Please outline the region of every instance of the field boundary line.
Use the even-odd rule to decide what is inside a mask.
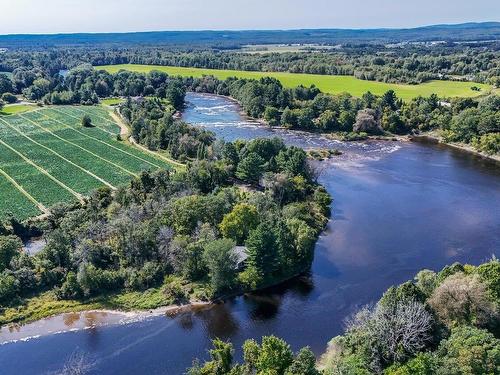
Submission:
[[[48,213],[49,211],[43,204],[39,202],[21,186],[18,182],[2,169],[0,167],[0,174],[2,175],[13,185],[27,198],[33,203],[36,205],[38,209],[44,213]]]
[[[114,166],[135,177],[138,177],[138,174],[128,170],[125,168],[113,162],[108,160],[93,152],[71,141],[65,139],[56,134],[52,131],[47,129],[41,125],[36,123],[36,122],[26,117],[21,114],[20,117],[26,120],[50,134],[62,140],[62,141],[72,145],[88,153]]]
[[[24,161],[33,166],[40,172],[48,177],[57,184],[69,192],[76,197],[79,201],[83,203],[83,196],[79,193],[75,191],[53,176],[46,170],[35,163],[30,159],[17,150],[0,139],[0,144],[8,148],[22,158]]]
[[[111,184],[88,170],[66,158],[55,151],[44,145],[36,141],[30,137],[24,134],[20,131],[1,118],[0,120],[6,124],[9,127],[33,143],[45,149],[54,154],[65,161],[81,170],[102,183],[114,190],[117,188]]]
[[[142,158],[127,151],[119,148],[104,141],[90,135],[86,134],[71,126],[66,124],[63,122],[59,120],[44,113],[43,114],[44,116],[57,122],[76,132],[96,141],[108,146],[114,149],[144,162],[153,166],[157,168],[162,169],[163,167],[147,160]],[[96,127],[96,129],[107,132],[99,127]],[[73,117],[73,116],[68,115],[68,116]]]

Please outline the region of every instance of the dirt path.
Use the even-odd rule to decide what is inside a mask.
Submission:
[[[119,115],[114,112],[109,113],[113,119],[118,125],[120,128],[120,136],[125,138],[126,140],[128,135],[128,141],[136,147],[142,150],[158,157],[167,162],[176,166],[184,169],[185,165],[179,162],[164,156],[141,145],[131,136],[129,136],[129,128],[124,122]]]

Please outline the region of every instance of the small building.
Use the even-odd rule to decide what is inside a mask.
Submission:
[[[236,269],[240,271],[245,269],[246,267],[246,262],[248,258],[247,248],[244,246],[235,246],[232,251],[235,256],[237,262],[236,267]]]

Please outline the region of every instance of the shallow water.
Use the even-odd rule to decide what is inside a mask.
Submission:
[[[332,141],[318,135],[289,132],[285,130],[272,131],[242,117],[236,104],[224,98],[189,93],[187,99],[190,103],[184,116],[185,120],[204,126],[229,140],[280,135],[286,143],[308,147],[330,147],[344,151],[342,156],[319,164],[322,171],[320,179],[334,197],[332,220],[318,242],[311,274],[262,293],[237,298],[209,309],[202,309],[174,316],[145,318],[138,321],[46,336],[0,346],[0,362],[3,374],[27,374],[46,373],[59,370],[75,353],[83,356],[90,373],[153,374],[181,374],[195,357],[206,358],[211,338],[216,337],[231,340],[238,349],[246,338],[272,334],[283,337],[296,349],[309,344],[317,355],[323,352],[329,339],[342,331],[344,318],[361,305],[377,300],[386,287],[410,279],[422,268],[438,269],[456,261],[476,264],[489,258],[493,254],[499,255],[500,231],[500,172],[498,166],[442,146],[382,141],[351,143]]]

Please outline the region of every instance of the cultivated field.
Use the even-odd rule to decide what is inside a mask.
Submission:
[[[124,64],[120,65],[96,66],[95,69],[103,69],[111,73],[115,73],[122,69],[132,71],[145,73],[154,70],[160,70],[172,75],[200,77],[204,75],[212,75],[220,79],[225,79],[230,77],[249,78],[257,79],[266,76],[274,77],[280,80],[285,87],[295,87],[299,85],[309,86],[313,84],[323,92],[334,94],[347,92],[360,98],[365,92],[370,91],[374,94],[380,95],[391,89],[395,91],[400,98],[408,100],[418,96],[429,96],[434,93],[441,97],[475,97],[489,92],[493,88],[488,85],[476,83],[451,81],[431,81],[418,85],[391,84],[379,82],[360,80],[352,76],[340,76],[267,72],[258,72],[189,68],[147,65]],[[479,87],[481,91],[471,90],[473,86]]]
[[[120,128],[113,120],[108,111],[101,107],[53,106],[18,114],[0,117],[0,205],[0,218],[4,218],[10,212],[18,218],[23,219],[44,213],[51,206],[60,201],[80,200],[93,189],[103,186],[114,188],[129,181],[143,170],[154,170],[171,167],[167,160],[156,154],[144,151],[131,145],[126,141],[118,141],[115,136],[120,133]],[[81,119],[84,114],[90,115],[94,127],[86,128],[81,125]]]

